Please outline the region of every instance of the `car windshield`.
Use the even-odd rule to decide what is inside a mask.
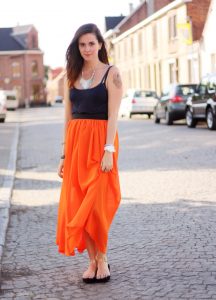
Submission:
[[[156,97],[156,93],[152,91],[148,91],[138,90],[140,91],[135,91],[134,96],[135,97]]]
[[[176,93],[177,95],[186,96],[193,94],[195,91],[196,85],[192,86],[177,86],[176,91]]]
[[[7,100],[16,100],[16,97],[11,95],[8,95],[7,98]]]

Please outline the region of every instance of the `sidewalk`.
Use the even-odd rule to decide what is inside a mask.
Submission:
[[[216,140],[212,138],[214,133],[199,127],[192,131],[181,125],[165,126],[156,126],[152,120],[124,120],[119,122],[120,152],[119,162],[122,193],[121,204],[110,230],[108,250],[108,258],[111,268],[111,280],[106,284],[87,285],[82,282],[82,275],[87,263],[87,253],[73,257],[66,257],[58,253],[55,243],[57,214],[61,181],[57,175],[57,166],[60,154],[63,129],[63,110],[57,107],[25,110],[21,115],[19,144],[16,175],[11,202],[10,217],[2,261],[2,279],[0,291],[0,298],[6,300],[81,300],[85,299],[92,300],[203,300],[216,300],[216,203],[215,198],[216,158],[215,154]]]
[[[0,262],[1,262],[6,233],[9,221],[9,214],[11,197],[13,188],[16,169],[17,151],[19,136],[19,122],[14,122],[19,120],[16,120],[14,118],[15,113],[10,113],[9,111],[7,119],[5,124],[0,124]],[[19,119],[19,112],[16,112],[16,115]],[[0,265],[0,273],[1,271],[1,263]]]

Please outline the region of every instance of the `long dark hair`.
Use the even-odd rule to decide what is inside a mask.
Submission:
[[[91,33],[95,34],[96,38],[97,38],[98,42],[102,44],[102,46],[98,53],[99,60],[105,64],[109,64],[108,59],[107,51],[105,46],[105,42],[101,33],[97,26],[95,24],[89,23],[90,24],[85,24],[78,28],[67,50],[66,55],[66,68],[67,74],[68,84],[70,88],[74,86],[74,83],[78,77],[81,72],[83,65],[84,61],[80,53],[79,48],[78,42],[80,37],[85,34],[90,33]]]

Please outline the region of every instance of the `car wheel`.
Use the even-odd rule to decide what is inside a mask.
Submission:
[[[168,110],[166,110],[165,115],[166,124],[168,125],[172,125],[173,124],[173,120],[171,114]]]
[[[4,123],[5,121],[5,119],[0,119],[0,123]]]
[[[206,119],[207,125],[210,130],[216,130],[216,119],[211,108],[208,108],[206,115]]]
[[[190,109],[191,108],[187,108],[186,113],[186,123],[189,128],[193,128],[196,127],[197,122],[193,117],[193,115]]]
[[[159,119],[156,113],[155,116],[154,122],[157,124],[161,123],[160,122],[160,117]]]

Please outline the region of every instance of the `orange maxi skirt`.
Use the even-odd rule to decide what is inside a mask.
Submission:
[[[113,155],[113,169],[109,172],[103,172],[101,169],[101,162],[104,152],[104,146],[106,141],[107,129],[107,120],[83,119],[74,119],[68,122],[65,147],[65,159],[58,214],[56,240],[59,252],[68,256],[75,255],[75,248],[81,253],[86,249],[86,245],[84,237],[85,230],[94,241],[96,246],[99,251],[105,253],[107,249],[108,232],[112,221],[120,202],[121,197],[117,163],[118,155],[118,132],[116,135],[114,143],[116,151]]]

